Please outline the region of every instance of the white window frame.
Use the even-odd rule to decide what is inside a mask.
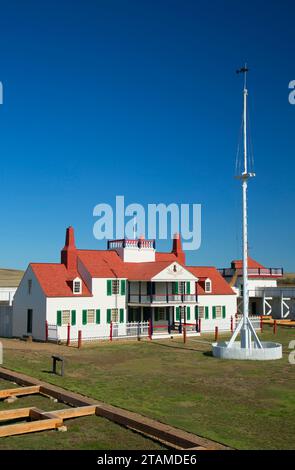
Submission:
[[[77,278],[73,280],[73,293],[77,295],[81,294],[82,290],[82,284],[81,279]],[[76,292],[76,287],[77,285],[79,289]]]
[[[215,313],[216,319],[221,319],[222,317],[222,306],[218,305],[220,306],[216,306],[215,309]]]
[[[207,278],[205,281],[205,293],[211,293],[212,291],[212,283],[211,279]]]
[[[111,322],[114,323],[118,323],[119,321],[119,309],[117,308],[112,308],[111,311]]]
[[[120,280],[118,279],[112,279],[112,294],[117,295],[120,293]]]
[[[61,325],[64,326],[69,324],[70,322],[71,324],[71,310],[67,310],[62,310],[61,313]]]
[[[198,309],[198,318],[205,319],[205,306],[199,306]]]
[[[96,314],[95,309],[88,309],[87,312],[87,324],[95,324],[96,322]]]

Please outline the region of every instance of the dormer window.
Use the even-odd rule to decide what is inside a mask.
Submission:
[[[205,292],[207,293],[211,293],[212,291],[212,283],[210,279],[206,279],[205,282]]]
[[[73,280],[73,293],[79,295],[77,294],[81,294],[82,290],[82,286],[81,279],[77,278]]]

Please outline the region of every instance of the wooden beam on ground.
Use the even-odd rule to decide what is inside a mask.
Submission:
[[[96,413],[96,405],[89,405],[91,406],[86,406],[61,410],[56,410],[54,411],[54,415],[59,417],[63,419],[63,420],[68,419],[86,416],[95,415]]]
[[[35,394],[40,392],[40,386],[34,385],[32,386],[22,387],[0,390],[0,399],[9,398],[7,397],[16,396],[21,396]]]
[[[24,434],[33,432],[54,429],[62,426],[63,422],[61,419],[57,418],[55,419],[47,419],[29,422],[25,423],[21,423],[6,425],[0,427],[0,437],[4,437],[16,435],[20,434]]]
[[[13,419],[24,418],[30,417],[30,414],[31,408],[27,407],[29,408],[23,408],[15,409],[0,411],[0,421],[13,420]]]
[[[142,416],[137,413],[130,412],[110,405],[102,404],[97,406],[96,411],[96,415],[103,417],[134,430],[138,431],[153,438],[157,438],[168,443],[186,449],[194,447],[204,447],[211,450],[223,450],[228,449],[227,447],[215,442],[159,422],[155,420]]]

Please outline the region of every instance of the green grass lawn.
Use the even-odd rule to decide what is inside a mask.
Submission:
[[[63,423],[67,426],[68,431],[62,433],[55,430],[40,432],[24,435],[0,438],[0,450],[19,450],[50,449],[48,450],[77,449],[119,449],[150,450],[163,448],[160,444],[147,439],[142,436],[100,417],[92,416],[67,420]],[[36,407],[44,411],[50,411],[68,408],[64,403],[56,403],[48,398],[38,394],[20,398],[15,402],[10,404],[0,401],[0,411],[10,409],[30,407]],[[6,381],[0,379],[0,389],[13,388],[17,386]],[[14,423],[6,422],[2,424],[12,424]]]
[[[210,337],[192,338],[184,346],[180,340],[169,340],[114,343],[104,342],[97,345],[88,346],[80,350],[70,347],[33,343],[32,345],[15,340],[4,340],[4,366],[33,376],[92,397],[157,419],[161,421],[239,449],[295,449],[295,366],[288,363],[288,346],[290,341],[295,338],[295,330],[279,328],[275,340],[283,343],[284,351],[283,359],[269,362],[245,361],[227,361],[216,359],[211,356]],[[51,366],[51,355],[53,351],[63,354],[66,360],[64,378],[47,373]],[[105,448],[118,448],[119,442],[111,439],[113,428],[119,428],[112,423],[107,423],[106,430],[102,437]],[[271,327],[266,327],[261,339],[266,340],[274,339]],[[73,426],[83,430],[82,422],[88,422],[89,417],[74,421]],[[82,430],[83,435],[76,447],[81,448],[93,445],[84,441],[85,435]],[[121,445],[131,448],[128,442],[122,440]],[[21,443],[31,436],[17,438]],[[65,441],[65,448],[69,448],[71,443]],[[48,444],[44,440],[44,448]]]

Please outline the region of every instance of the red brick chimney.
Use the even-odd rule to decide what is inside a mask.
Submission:
[[[75,244],[74,233],[74,231],[73,227],[68,227],[66,231],[66,238],[65,245],[61,252],[61,263],[64,264],[69,271],[76,271],[77,269],[77,250]]]
[[[182,248],[181,239],[179,233],[177,233],[174,235],[173,242],[172,252],[178,259],[179,263],[185,265],[185,254]]]

